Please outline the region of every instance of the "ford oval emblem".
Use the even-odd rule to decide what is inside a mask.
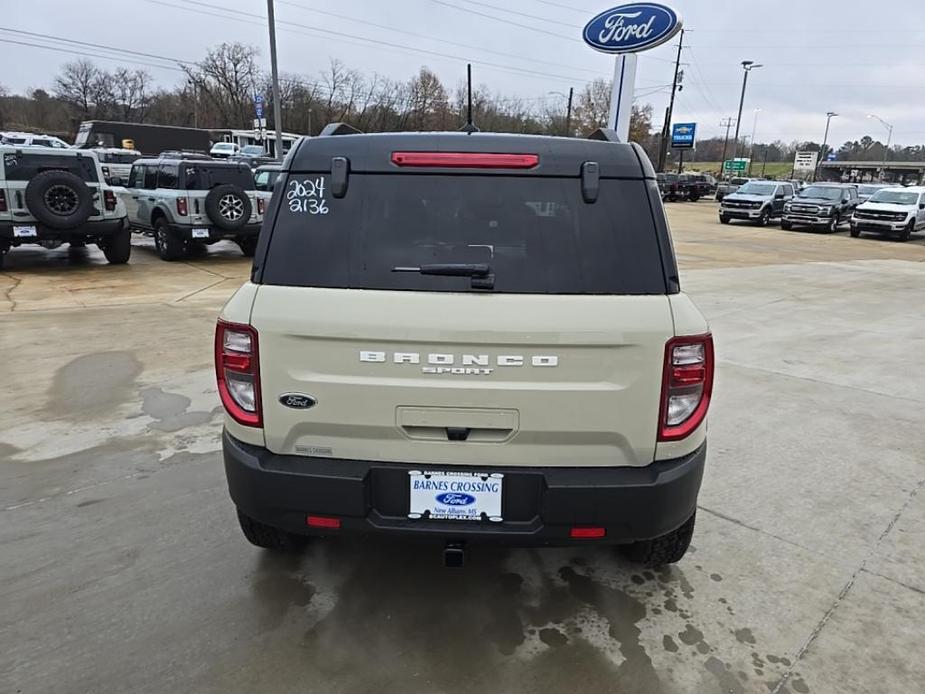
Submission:
[[[652,48],[670,40],[682,28],[682,21],[677,12],[670,7],[653,3],[633,3],[616,7],[599,14],[589,21],[583,32],[583,37],[586,43],[596,50],[608,53],[625,53],[638,52]]]
[[[284,406],[295,409],[307,409],[312,407],[317,404],[317,401],[311,396],[299,393],[285,393],[279,397],[279,402]]]
[[[447,506],[468,506],[474,504],[477,499],[473,496],[465,493],[451,492],[447,492],[436,495],[436,500],[440,503]]]

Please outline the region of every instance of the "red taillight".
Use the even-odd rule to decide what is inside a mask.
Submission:
[[[572,527],[570,530],[570,537],[574,539],[597,539],[605,537],[606,533],[606,529],[603,527]]]
[[[259,374],[258,335],[255,329],[248,325],[230,323],[219,319],[215,336],[215,365],[218,388],[222,404],[230,416],[239,423],[246,426],[258,427],[262,426],[262,413]]]
[[[116,209],[117,202],[115,194],[112,190],[104,190],[104,199],[105,209],[108,211],[112,211]]]
[[[265,200],[259,196],[257,199],[257,213],[262,216],[265,212]]]
[[[0,190],[0,212],[4,212],[8,211],[6,195],[5,191]]]
[[[659,441],[679,440],[688,436],[703,422],[710,404],[714,373],[714,356],[712,334],[679,337],[669,340],[666,346],[659,421]]]
[[[341,526],[341,521],[339,518],[316,516],[310,515],[306,517],[306,524],[311,527],[330,529],[339,529]]]
[[[188,200],[184,197],[178,197],[176,201],[176,206],[178,215],[183,216],[188,216]]]
[[[539,156],[534,154],[474,153],[458,152],[393,152],[391,156],[392,163],[401,167],[469,168],[492,169],[529,169],[537,166],[539,162]]]

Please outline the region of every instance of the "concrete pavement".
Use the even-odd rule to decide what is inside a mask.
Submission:
[[[141,240],[128,266],[106,267],[97,251],[14,251],[0,277],[0,382],[6,395],[0,440],[0,692],[432,692],[903,693],[925,690],[925,624],[925,434],[917,356],[925,345],[925,322],[916,300],[925,280],[925,239],[907,244],[717,224],[713,203],[668,205],[685,286],[710,319],[719,351],[716,397],[710,420],[710,451],[692,552],[678,566],[655,573],[639,570],[604,548],[537,550],[475,549],[465,570],[445,571],[436,552],[394,543],[316,542],[302,555],[275,557],[247,545],[236,526],[218,455],[220,416],[211,367],[211,338],[216,310],[248,273],[248,265],[231,243],[187,263],[163,264]]]

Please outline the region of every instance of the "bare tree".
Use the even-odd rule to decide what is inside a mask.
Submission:
[[[212,125],[216,127],[248,127],[253,110],[252,101],[256,92],[260,75],[255,59],[259,53],[258,48],[238,43],[224,43],[210,50],[202,61],[191,66],[186,65],[182,66],[189,79],[212,106],[215,112]]]
[[[143,122],[152,99],[151,89],[152,79],[149,73],[143,70],[130,70],[121,66],[113,74],[111,79],[112,91],[118,112],[118,116],[121,120]]]
[[[95,64],[88,60],[82,59],[64,65],[60,74],[55,78],[54,91],[57,98],[74,107],[83,119],[87,119],[99,109],[98,99],[101,90],[102,72]]]

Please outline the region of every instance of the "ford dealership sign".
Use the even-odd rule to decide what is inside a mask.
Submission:
[[[633,3],[616,7],[601,13],[588,22],[583,31],[584,41],[598,51],[615,54],[640,52],[662,44],[670,40],[682,27],[681,19],[675,10],[663,5],[652,3]]]

